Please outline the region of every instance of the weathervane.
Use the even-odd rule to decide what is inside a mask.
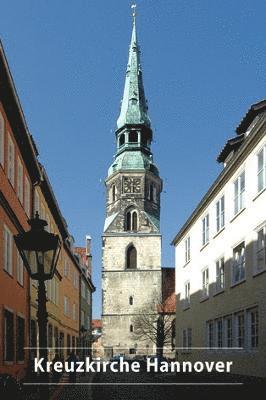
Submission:
[[[132,11],[133,10],[132,14],[134,21],[136,17],[136,9],[137,5],[136,4],[132,4],[131,7]]]

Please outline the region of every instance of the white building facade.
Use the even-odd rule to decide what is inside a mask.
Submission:
[[[233,373],[253,376],[266,376],[266,164],[266,100],[252,106],[236,130],[237,136],[229,140],[218,157],[218,161],[224,164],[224,169],[173,241],[175,247],[177,308],[176,315],[176,336],[177,356],[179,360],[224,360],[233,361]]]

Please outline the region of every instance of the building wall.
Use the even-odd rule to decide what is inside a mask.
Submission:
[[[190,345],[194,347],[210,347],[209,333],[210,326],[209,321],[213,321],[214,333],[214,343],[211,347],[228,347],[228,336],[226,329],[228,322],[228,317],[232,317],[233,331],[233,347],[239,347],[238,334],[238,314],[244,312],[244,345],[242,350],[221,349],[197,350],[187,350],[177,349],[178,359],[197,360],[211,359],[216,360],[234,360],[233,372],[249,375],[265,376],[266,346],[266,302],[265,298],[266,276],[266,265],[262,272],[256,274],[257,229],[266,224],[266,194],[265,189],[258,193],[257,162],[257,155],[262,146],[266,144],[266,129],[264,116],[262,123],[256,125],[249,134],[249,146],[240,154],[234,167],[229,169],[230,165],[226,166],[229,174],[225,174],[216,191],[207,201],[206,205],[197,215],[179,239],[175,246],[177,311],[176,318],[176,347],[184,347],[183,331],[191,328],[192,338]],[[241,242],[245,242],[245,279],[233,285],[232,278],[232,271],[234,263],[234,250]],[[239,174],[245,170],[245,206],[236,216],[234,212],[234,183]],[[251,333],[250,310],[258,309],[259,321],[259,342],[258,347],[252,349],[251,340]],[[225,202],[225,222],[224,227],[217,233],[216,226],[216,203],[224,195]],[[224,257],[224,273],[225,281],[223,290],[217,291],[216,262],[220,257]],[[209,213],[209,241],[204,247],[202,244],[202,218]],[[202,272],[207,266],[209,271],[209,293],[206,297],[203,292],[203,279]],[[186,263],[185,256],[185,241],[190,236],[190,260]],[[187,282],[190,282],[190,305],[186,298],[185,287]],[[222,327],[222,339],[218,340],[218,326]]]
[[[24,320],[24,346],[28,346],[29,332],[29,277],[24,269],[22,279],[20,284],[18,278],[18,253],[12,236],[18,233],[18,227],[25,229],[29,227],[27,221],[30,213],[27,215],[25,209],[25,179],[27,178],[30,185],[28,188],[29,194],[28,201],[29,213],[31,210],[31,182],[29,174],[7,118],[2,104],[0,102],[0,118],[2,115],[4,122],[4,152],[3,150],[4,161],[0,166],[0,265],[0,280],[1,284],[0,303],[0,319],[1,323],[0,336],[0,373],[9,373],[22,378],[25,375],[28,364],[28,354],[24,351],[24,359],[19,361],[16,353],[17,343],[16,331],[18,327],[17,321],[17,317],[22,317]],[[14,324],[13,331],[14,336],[13,349],[14,353],[12,361],[5,361],[5,348],[4,344],[5,340],[5,310],[12,312]],[[6,226],[11,233],[12,261],[12,271],[8,272],[4,269],[4,260],[5,256],[4,247],[4,230]],[[8,136],[10,136],[14,145],[14,186],[8,179]],[[18,196],[18,159],[20,160],[23,168],[23,196],[19,201]],[[11,337],[11,331],[8,336]]]

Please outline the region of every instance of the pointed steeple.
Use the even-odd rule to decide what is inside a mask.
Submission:
[[[117,130],[128,124],[145,125],[146,127],[150,127],[150,120],[148,114],[148,108],[144,90],[140,60],[140,49],[137,41],[136,24],[136,17],[135,4],[133,7],[133,26],[130,46],[129,49],[129,57],[128,62],[123,96],[120,113],[117,122]]]

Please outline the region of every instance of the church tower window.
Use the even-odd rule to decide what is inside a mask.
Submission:
[[[126,254],[126,265],[127,269],[136,269],[137,267],[137,253],[136,248],[132,245],[128,247]]]
[[[130,328],[130,332],[133,332],[134,328],[133,330],[133,325],[131,323]]]
[[[123,134],[121,134],[119,138],[119,147],[120,147],[125,144],[125,135]]]
[[[133,305],[133,296],[130,296],[129,299],[129,305]]]
[[[129,143],[137,143],[138,141],[138,133],[136,131],[132,131],[130,132],[129,133]]]
[[[134,232],[138,230],[138,218],[137,211],[133,210],[128,210],[126,214],[126,222],[125,227],[126,231],[134,231]]]
[[[112,202],[115,202],[116,200],[116,187],[114,184],[112,187]]]

